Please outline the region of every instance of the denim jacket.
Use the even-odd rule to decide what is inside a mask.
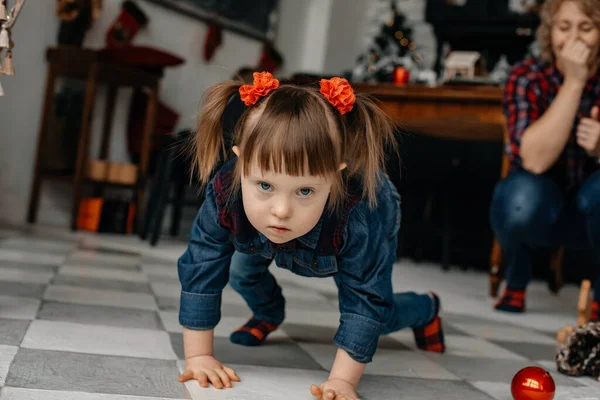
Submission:
[[[179,317],[180,324],[190,329],[205,330],[214,328],[220,320],[221,296],[229,278],[229,264],[234,251],[245,253],[257,253],[274,260],[277,266],[306,277],[334,277],[339,293],[340,324],[333,342],[358,362],[366,363],[371,361],[376,349],[379,336],[385,332],[385,326],[393,309],[391,274],[396,255],[396,247],[401,215],[399,194],[384,173],[377,194],[378,206],[370,209],[367,198],[361,200],[362,187],[349,188],[350,199],[340,214],[324,212],[316,226],[303,236],[284,244],[274,244],[250,225],[244,213],[240,194],[231,202],[227,202],[227,190],[231,180],[222,178],[231,175],[235,158],[221,169],[207,187],[205,199],[195,219],[187,249],[178,262],[178,273],[182,287]]]

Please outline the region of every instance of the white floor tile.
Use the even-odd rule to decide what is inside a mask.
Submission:
[[[14,357],[18,350],[18,347],[12,346],[0,345],[0,388],[5,384],[5,379],[8,373],[10,365]]]
[[[498,382],[487,382],[478,381],[474,382],[469,382],[475,387],[488,394],[497,400],[513,400],[510,390],[510,383]],[[600,394],[596,395],[590,395],[590,389],[585,387],[573,387],[557,386],[554,398],[553,400],[600,400]]]
[[[19,268],[15,267],[16,268],[0,268],[0,281],[9,281],[25,283],[42,284],[47,284],[54,275],[52,272],[38,271],[33,271]]]
[[[183,329],[178,320],[179,314],[177,311],[159,311],[159,315],[164,326],[167,332],[177,333],[181,333]]]
[[[125,395],[107,394],[89,393],[69,391],[58,391],[34,389],[27,389],[8,387],[4,387],[0,393],[0,400],[173,400],[164,398],[131,396]]]
[[[327,379],[327,372],[286,368],[274,368],[253,366],[229,365],[241,377],[241,382],[235,383],[233,388],[224,390],[217,390],[212,387],[206,388],[201,388],[197,381],[189,381],[185,383],[186,387],[194,400],[243,400],[250,399],[273,400],[289,399],[300,400],[315,400],[310,394],[309,389],[312,384],[319,384]],[[179,371],[183,371],[184,361],[178,361]]]
[[[569,377],[579,384],[587,386],[588,388],[592,388],[600,394],[600,381],[588,376],[583,376],[579,377]],[[536,360],[535,363],[541,366],[547,370],[550,374],[555,375],[560,374],[557,369],[556,362],[547,360]]]
[[[37,299],[25,297],[4,296],[0,295],[0,318],[34,320],[40,305],[41,301]]]
[[[27,252],[22,250],[18,250],[6,249],[2,248],[0,251],[0,260],[7,261],[15,261],[25,263],[39,264],[50,265],[59,265],[63,263],[65,259],[65,255],[58,255],[54,253],[34,252]]]
[[[157,306],[153,296],[145,293],[129,293],[116,291],[74,287],[63,285],[49,285],[44,295],[44,300],[48,300],[71,303],[84,304],[101,305],[128,308],[151,310],[156,310]]]
[[[26,348],[75,352],[81,353],[136,357],[173,360],[177,360],[176,356],[172,349],[169,336],[166,332],[143,329],[112,327],[96,325],[88,325],[66,322],[36,320],[31,323],[21,345]]]
[[[109,279],[132,282],[140,282],[144,283],[147,282],[147,277],[143,272],[104,268],[81,266],[76,266],[72,265],[70,266],[64,266],[60,268],[58,272],[59,274],[90,278],[105,279]]]

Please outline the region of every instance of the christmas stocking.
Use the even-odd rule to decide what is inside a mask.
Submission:
[[[222,31],[220,27],[216,25],[210,25],[207,32],[204,45],[204,49],[203,54],[204,58],[207,62],[211,60],[217,48],[221,45],[222,41]]]
[[[122,47],[123,46],[130,45],[134,37],[140,29],[148,23],[148,18],[142,10],[134,3],[130,0],[126,0],[123,4],[121,12],[109,29],[106,36],[106,44],[108,48]]]
[[[258,71],[267,71],[273,73],[277,69],[283,64],[283,59],[280,53],[271,45],[265,44],[262,51],[258,66]]]

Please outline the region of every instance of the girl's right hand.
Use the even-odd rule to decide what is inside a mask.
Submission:
[[[584,86],[589,76],[588,58],[590,54],[590,50],[586,44],[579,40],[569,40],[563,47],[557,57],[557,63],[565,76],[565,80],[570,80]]]
[[[224,365],[214,358],[213,356],[206,355],[204,356],[198,356],[187,358],[184,371],[179,378],[179,382],[185,382],[191,379],[194,379],[198,381],[201,387],[207,388],[209,380],[215,388],[219,389],[232,387],[232,381],[239,383],[240,379],[234,370]]]

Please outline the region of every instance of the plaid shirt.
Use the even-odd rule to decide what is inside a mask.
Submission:
[[[520,167],[522,163],[520,155],[520,146],[523,133],[532,123],[539,119],[548,108],[556,96],[563,82],[563,77],[559,70],[553,65],[549,65],[536,58],[530,58],[516,65],[512,70],[505,85],[504,104],[504,112],[506,116],[509,135],[506,151],[510,158],[513,167]],[[576,130],[582,116],[589,116],[593,105],[600,105],[600,74],[595,74],[587,83],[582,95],[578,113],[573,124],[570,138],[558,160],[547,173],[566,189],[580,185],[597,167],[597,163],[576,143]]]

